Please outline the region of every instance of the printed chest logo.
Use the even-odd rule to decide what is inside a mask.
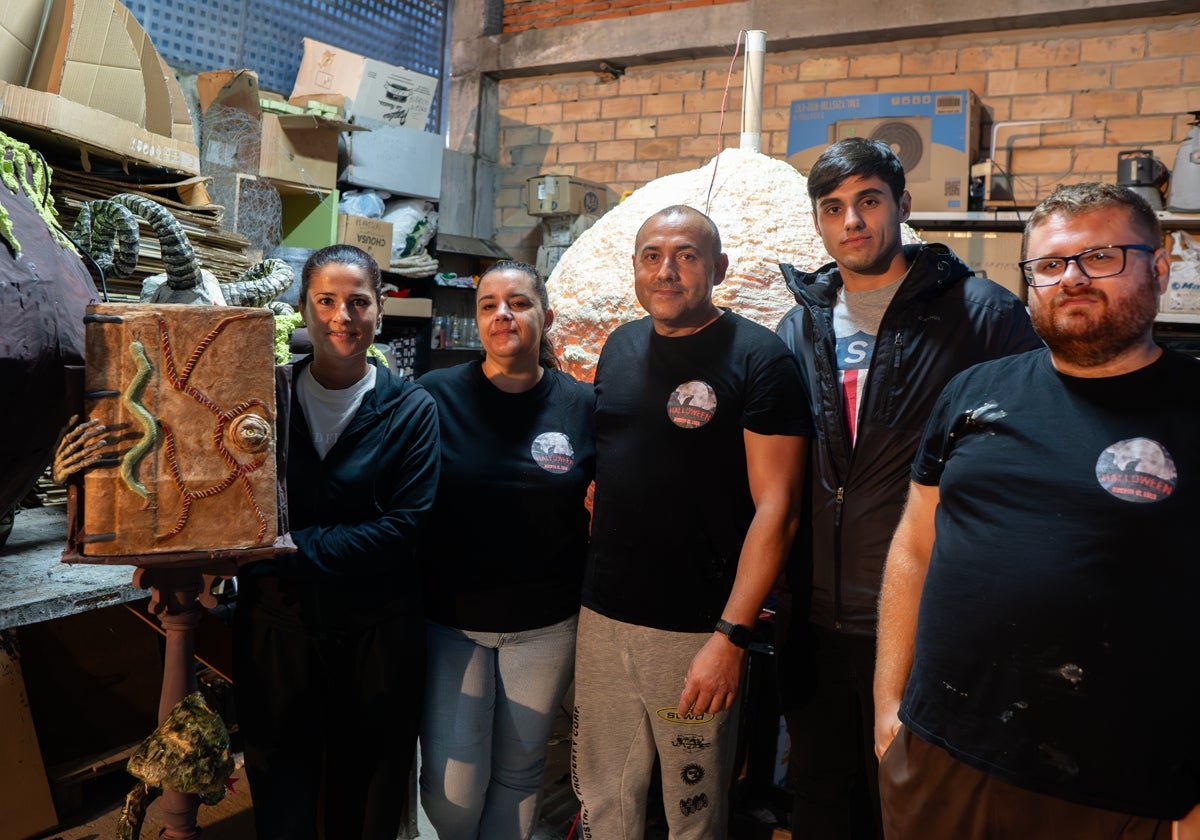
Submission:
[[[837,338],[836,349],[839,370],[868,370],[874,349],[876,337],[860,330],[851,335]]]
[[[686,712],[681,714],[676,707],[665,707],[656,710],[656,714],[660,719],[672,723],[690,725],[700,725],[709,723],[715,719],[715,715],[710,713],[700,713]]]
[[[667,409],[668,417],[674,425],[684,429],[692,429],[704,426],[714,417],[717,405],[717,398],[715,392],[706,382],[699,380],[692,380],[678,385],[668,398]]]
[[[559,474],[564,473],[571,469],[575,464],[574,453],[569,437],[565,434],[560,432],[548,432],[538,435],[534,440],[531,447],[531,454],[535,462],[547,472]]]
[[[1097,461],[1095,470],[1098,483],[1113,496],[1124,501],[1140,503],[1151,503],[1166,500],[1176,488],[1178,476],[1174,461],[1169,452],[1158,442],[1145,438],[1132,438],[1117,442],[1105,448]]]

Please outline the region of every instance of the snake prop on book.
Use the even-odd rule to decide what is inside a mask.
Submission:
[[[289,264],[280,259],[267,259],[253,265],[233,283],[220,283],[200,266],[182,225],[165,207],[150,199],[135,194],[121,193],[110,198],[86,202],[77,219],[71,233],[102,269],[119,277],[129,277],[136,267],[140,240],[138,218],[145,220],[158,237],[165,276],[149,279],[143,287],[142,299],[147,302],[170,303],[194,303],[252,307],[267,306],[278,315],[291,313],[291,306],[272,299],[291,286],[295,273]]]

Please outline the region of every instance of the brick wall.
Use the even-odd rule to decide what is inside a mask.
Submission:
[[[764,77],[763,153],[785,159],[790,103],[797,99],[890,91],[972,89],[983,103],[982,154],[987,155],[992,122],[1062,119],[1066,122],[999,134],[997,161],[1012,173],[1014,193],[1021,202],[1034,202],[1061,181],[1115,180],[1118,150],[1149,148],[1170,168],[1191,117],[1186,112],[1200,108],[1200,14],[1095,24],[927,39],[791,53],[767,53]],[[730,64],[727,58],[630,67],[618,80],[594,72],[506,80],[500,83],[500,173],[496,215],[496,241],[522,259],[532,259],[539,241],[536,220],[524,213],[524,179],[542,173],[570,174],[609,185],[617,196],[662,176],[702,166],[717,153],[722,101]],[[742,59],[738,58],[730,84],[721,147],[739,145]]]
[[[502,32],[509,33],[530,29],[564,25],[588,21],[736,2],[744,0],[504,0],[502,17]]]

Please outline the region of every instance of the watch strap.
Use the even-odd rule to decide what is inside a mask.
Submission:
[[[750,641],[751,633],[750,629],[741,624],[735,624],[724,619],[719,619],[714,627],[714,631],[725,635],[731,643],[740,648],[746,649]]]

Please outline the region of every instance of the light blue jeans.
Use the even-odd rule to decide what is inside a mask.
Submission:
[[[573,674],[577,615],[555,625],[516,633],[494,633],[459,630],[431,622],[427,624],[428,661],[425,703],[420,737],[421,751],[420,788],[422,805],[440,840],[528,840],[536,826],[542,793],[546,746],[556,714]]]

